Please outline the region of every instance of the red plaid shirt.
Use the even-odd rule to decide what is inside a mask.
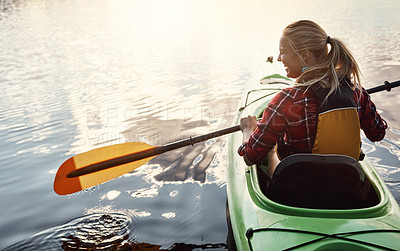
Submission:
[[[304,87],[291,87],[282,90],[273,98],[264,111],[262,119],[258,124],[256,129],[251,136],[248,141],[243,143],[238,150],[239,155],[247,155],[248,159],[257,164],[261,164],[268,154],[270,150],[278,143],[278,153],[281,158],[297,153],[311,153],[316,136],[318,112],[318,103],[311,90],[308,90]],[[368,139],[372,141],[380,141],[385,135],[386,123],[376,111],[376,108],[369,95],[364,89],[360,97],[360,92],[356,90],[353,96],[356,102],[360,121],[360,125]]]

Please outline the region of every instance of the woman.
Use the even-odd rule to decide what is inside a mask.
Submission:
[[[283,63],[288,77],[296,79],[294,86],[280,91],[271,101],[265,110],[261,121],[257,122],[256,117],[252,116],[241,119],[240,126],[243,133],[243,142],[238,151],[248,165],[260,164],[268,157],[268,175],[271,177],[280,159],[296,153],[340,154],[349,156],[358,159],[360,151],[360,128],[371,141],[378,141],[383,139],[387,125],[377,112],[375,106],[367,92],[363,89],[360,83],[360,71],[357,63],[347,48],[340,40],[329,37],[319,25],[309,20],[303,20],[291,24],[285,28],[280,40],[278,61]]]

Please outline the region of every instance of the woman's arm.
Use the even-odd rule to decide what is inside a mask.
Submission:
[[[367,138],[372,141],[379,141],[383,139],[385,135],[385,131],[387,127],[386,121],[384,121],[376,110],[376,106],[372,101],[368,93],[363,88],[363,91],[359,103],[359,108],[360,124],[361,128],[364,132]]]
[[[247,142],[254,131],[257,127],[257,120],[255,116],[252,116],[248,115],[250,116],[241,119],[240,122],[240,128],[243,134],[243,138],[242,143]],[[254,163],[250,160],[249,159],[246,154],[243,157],[246,164],[249,166],[253,165]]]

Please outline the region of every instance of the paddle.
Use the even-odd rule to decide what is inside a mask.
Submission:
[[[133,142],[114,145],[99,148],[83,153],[77,155],[66,160],[59,168],[55,178],[54,186],[54,190],[57,194],[62,195],[71,194],[102,183],[111,180],[124,174],[132,171],[151,160],[155,156],[172,150],[204,141],[213,138],[241,130],[239,126],[233,126],[228,128],[192,138],[189,138],[162,146],[155,147],[141,142]]]
[[[390,83],[387,81],[384,82],[384,85],[382,85],[368,89],[367,90],[368,93],[370,94],[381,91],[386,90],[390,92],[392,88],[394,88],[400,86],[400,80]]]
[[[157,155],[179,148],[197,143],[213,138],[239,131],[240,127],[238,125],[199,136],[182,140],[162,146],[155,147],[141,142],[133,142],[114,145],[103,147],[79,154],[66,160],[60,167],[57,172],[54,183],[54,191],[60,195],[64,195],[74,193],[91,187],[113,179],[134,170],[149,161]],[[386,81],[384,85],[378,86],[367,90],[368,93],[373,93],[385,90],[389,91],[395,87],[400,86],[400,80],[395,82],[390,83]]]

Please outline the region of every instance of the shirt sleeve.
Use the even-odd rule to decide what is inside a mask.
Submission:
[[[242,156],[246,155],[249,160],[256,164],[261,164],[263,160],[268,154],[271,149],[275,147],[276,143],[283,133],[284,129],[288,124],[287,120],[284,115],[285,113],[284,109],[287,109],[287,104],[292,102],[288,93],[284,90],[275,95],[264,111],[262,119],[258,124],[256,129],[250,137],[248,141],[243,143],[238,150],[239,155]]]
[[[360,119],[360,125],[366,136],[370,141],[379,141],[383,139],[385,135],[385,131],[387,127],[387,124],[385,120],[383,120],[376,110],[376,106],[372,101],[369,94],[364,88],[360,97],[359,92],[356,92],[356,94],[358,105],[358,111]]]

